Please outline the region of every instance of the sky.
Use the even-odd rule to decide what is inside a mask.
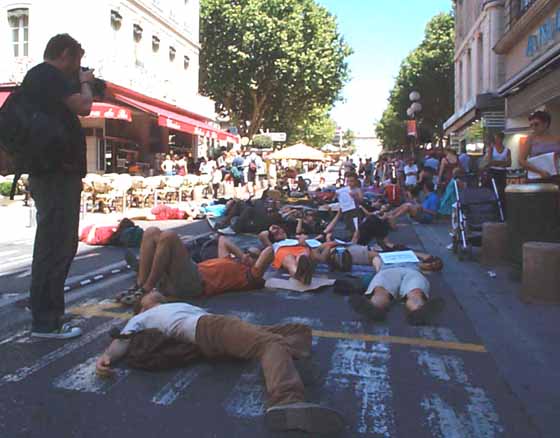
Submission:
[[[441,12],[451,11],[451,0],[316,0],[337,17],[339,31],[355,52],[348,60],[351,72],[351,79],[343,90],[344,101],[337,104],[330,115],[343,129],[351,129],[356,132],[366,133],[372,131],[374,122],[380,118],[386,106],[388,96],[398,72],[401,61],[422,41],[426,24],[431,17]]]

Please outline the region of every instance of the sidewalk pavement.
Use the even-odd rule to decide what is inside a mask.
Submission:
[[[452,289],[450,293],[454,294],[473,324],[477,333],[496,360],[499,371],[510,386],[511,390],[520,401],[544,437],[556,438],[560,429],[560,367],[560,349],[557,342],[560,337],[560,305],[549,305],[525,304],[519,299],[520,283],[511,280],[508,266],[485,268],[477,262],[461,262],[445,247],[450,243],[449,226],[444,224],[428,225],[415,225],[414,228],[426,251],[443,259],[445,263],[443,276]],[[497,275],[493,278],[488,274],[489,269]]]

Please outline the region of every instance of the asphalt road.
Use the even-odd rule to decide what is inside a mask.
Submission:
[[[386,323],[373,324],[354,314],[346,303],[346,297],[334,294],[331,290],[306,294],[284,291],[266,291],[230,294],[197,303],[215,313],[234,314],[255,323],[305,322],[314,328],[314,360],[319,376],[308,388],[308,399],[340,410],[348,422],[341,437],[359,437],[534,437],[539,436],[524,408],[500,376],[492,355],[484,350],[484,345],[441,274],[431,274],[433,296],[444,296],[447,302],[446,310],[434,326],[419,328],[407,326],[401,305],[395,305]],[[81,339],[65,342],[31,340],[28,336],[29,313],[7,300],[0,304],[0,355],[0,437],[136,437],[244,437],[306,436],[298,433],[272,434],[265,430],[262,415],[264,407],[263,384],[258,364],[241,362],[197,363],[187,369],[156,373],[141,372],[121,366],[115,380],[101,380],[94,375],[94,361],[109,342],[108,330],[125,322],[127,311],[110,304],[110,297],[131,284],[131,273],[122,273],[69,292],[67,305],[85,332]],[[120,261],[121,251],[109,248],[82,249],[79,255],[96,254],[78,259],[72,269],[72,276],[83,275]],[[29,281],[19,273],[0,277],[2,292],[19,293],[26,290]],[[420,242],[411,228],[399,231],[397,241],[418,247]],[[206,231],[206,224],[200,223],[180,228],[181,235],[191,235]]]

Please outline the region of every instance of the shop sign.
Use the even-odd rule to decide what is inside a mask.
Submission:
[[[550,17],[538,28],[537,33],[529,36],[528,39],[526,53],[527,57],[533,57],[544,49],[546,46],[560,38],[560,9],[558,9],[554,15],[555,16]]]
[[[101,103],[93,103],[90,114],[86,117],[93,118],[99,118],[121,120],[131,122],[132,118],[132,112],[125,108],[109,105]]]

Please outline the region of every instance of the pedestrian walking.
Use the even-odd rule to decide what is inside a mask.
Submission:
[[[86,173],[86,143],[78,115],[87,116],[90,112],[93,99],[91,86],[94,76],[92,70],[82,70],[80,66],[84,51],[79,43],[67,34],[59,34],[49,40],[44,53],[44,62],[31,69],[24,78],[21,88],[31,102],[35,103],[45,115],[58,122],[63,131],[50,147],[53,157],[51,170],[41,172],[30,172],[30,187],[37,211],[37,228],[34,243],[31,284],[32,337],[66,339],[81,335],[81,329],[62,323],[65,310],[64,286],[67,275],[77,249],[82,180]],[[73,86],[72,79],[79,76],[79,85]]]

